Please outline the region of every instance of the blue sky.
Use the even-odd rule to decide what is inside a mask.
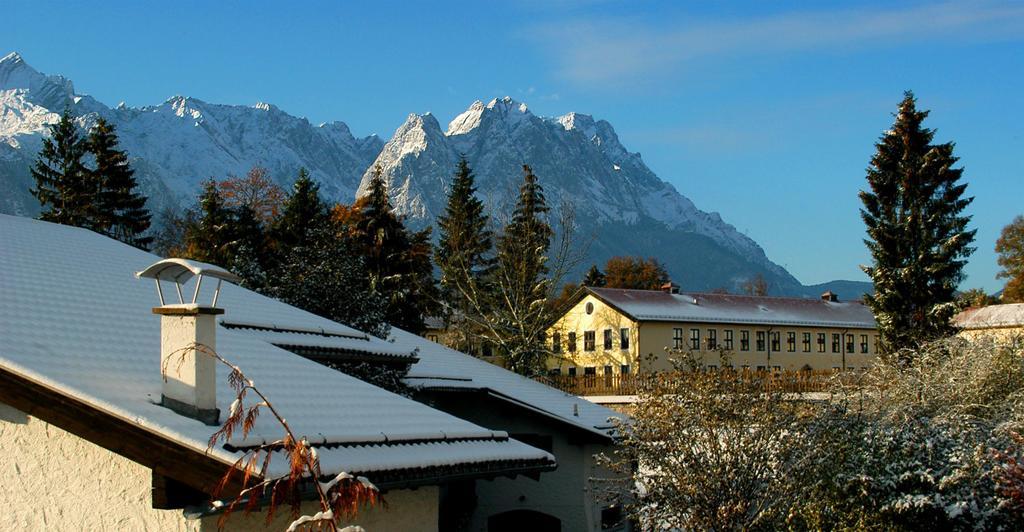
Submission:
[[[387,139],[408,113],[433,112],[444,123],[476,100],[511,95],[542,116],[581,111],[612,122],[628,149],[640,152],[649,166],[703,209],[715,212],[760,243],[769,256],[807,284],[834,279],[865,279],[857,265],[867,262],[857,196],[877,136],[888,127],[903,90],[914,89],[921,107],[933,110],[927,125],[938,129],[937,141],[955,141],[974,202],[969,211],[979,234],[964,287],[1001,288],[993,247],[1001,228],[1024,211],[1024,45],[1024,2],[874,2],[822,3],[810,9],[805,2],[702,3],[617,1],[525,0],[514,2],[377,2],[361,4],[333,2],[12,2],[5,4],[0,54],[18,50],[37,70],[69,76],[79,90],[109,104],[148,105],[180,93],[213,102],[247,104],[264,101],[314,121],[343,120],[358,135],[376,133]]]

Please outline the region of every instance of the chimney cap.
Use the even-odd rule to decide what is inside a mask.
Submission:
[[[143,270],[135,273],[137,278],[150,278],[158,280],[172,281],[176,283],[185,283],[193,276],[201,275],[205,277],[210,277],[236,283],[241,281],[240,277],[224,269],[217,266],[193,260],[177,258],[169,258],[157,262]]]
[[[177,258],[168,258],[157,262],[145,269],[135,274],[137,278],[149,278],[154,279],[161,306],[166,304],[160,280],[174,281],[180,304],[185,304],[186,302],[182,293],[182,285],[190,280],[193,276],[197,277],[191,304],[196,304],[203,278],[210,277],[218,280],[213,296],[211,307],[216,307],[222,281],[241,282],[240,277],[220,267],[192,260]]]
[[[838,295],[831,291],[832,290],[828,290],[820,296],[822,300],[830,302],[838,302],[839,300]]]
[[[680,286],[672,281],[669,281],[661,285],[660,290],[670,294],[678,294],[679,292]]]

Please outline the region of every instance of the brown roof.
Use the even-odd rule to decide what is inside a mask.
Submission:
[[[736,295],[732,294],[694,293],[671,294],[662,291],[601,288],[588,288],[589,292],[637,321],[701,322],[832,327],[872,329],[876,327],[873,315],[862,302],[837,302],[814,299]]]

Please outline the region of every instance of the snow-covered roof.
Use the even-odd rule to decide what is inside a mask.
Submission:
[[[411,386],[423,389],[444,390],[484,390],[499,399],[517,404],[522,408],[593,433],[605,438],[613,436],[611,418],[625,419],[624,415],[581,398],[561,391],[482,360],[449,348],[416,335],[393,327],[390,338],[395,345],[410,349],[418,348],[419,361],[410,368],[406,382]]]
[[[657,290],[639,290],[587,287],[589,293],[638,321],[698,322],[856,328],[874,329],[875,323],[873,315],[863,303],[830,301],[819,299],[811,299],[703,293],[675,294]]]
[[[1024,327],[1024,302],[1014,304],[1004,304],[968,309],[956,315],[953,319],[954,324],[958,327],[965,329],[979,329],[1013,327]]]
[[[0,369],[78,400],[97,410],[204,453],[214,428],[155,404],[161,397],[159,317],[150,312],[157,298],[152,285],[132,276],[159,258],[87,230],[0,214]],[[524,465],[554,464],[552,455],[508,438],[504,433],[486,429],[324,367],[273,345],[259,329],[219,327],[218,352],[242,369],[271,400],[296,433],[324,446],[319,454],[324,473],[389,471],[457,465],[471,471],[489,464],[508,464],[508,471]],[[225,282],[218,305],[226,310],[223,320],[265,325],[281,330],[323,330],[363,339],[366,334]],[[270,416],[260,416],[248,440],[231,442],[239,447],[281,437]],[[225,413],[234,398],[227,384],[227,368],[218,367],[217,405]],[[238,459],[239,453],[218,445],[209,454],[229,464]],[[358,341],[409,349],[377,339],[349,340]],[[282,459],[271,470],[287,466]],[[342,341],[340,334],[329,340]]]

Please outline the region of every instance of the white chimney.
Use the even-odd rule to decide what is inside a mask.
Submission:
[[[225,312],[216,306],[222,280],[238,282],[238,277],[218,267],[184,259],[164,259],[137,273],[137,278],[154,278],[161,305],[151,310],[161,318],[161,349],[160,365],[163,383],[161,401],[162,405],[180,414],[197,419],[209,425],[218,425],[219,411],[216,405],[216,360],[209,354],[216,352],[217,315]],[[211,305],[197,304],[197,300],[204,277],[218,279]],[[164,298],[161,280],[174,282],[179,302],[167,304]],[[197,279],[191,302],[184,302],[182,288],[194,275]]]

